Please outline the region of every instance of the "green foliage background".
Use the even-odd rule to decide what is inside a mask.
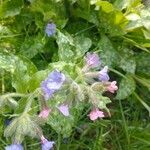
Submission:
[[[88,51],[94,51],[98,52],[103,64],[108,65],[110,69],[111,78],[118,81],[119,89],[115,96],[110,95],[113,103],[108,107],[111,109],[112,117],[100,121],[90,122],[87,117],[88,108],[82,111],[82,115],[77,114],[78,120],[73,126],[70,119],[70,127],[64,128],[64,132],[69,132],[68,128],[74,127],[69,138],[64,138],[55,131],[58,127],[54,125],[53,129],[47,124],[43,127],[45,135],[51,139],[52,137],[56,142],[57,149],[64,150],[70,149],[77,150],[103,150],[108,149],[117,150],[148,150],[150,146],[150,126],[149,122],[150,108],[150,27],[150,9],[146,0],[145,4],[140,0],[66,0],[0,0],[0,78],[0,85],[1,94],[15,91],[23,94],[34,91],[50,70],[56,67],[69,72],[72,78],[75,76],[73,68],[77,64],[80,66],[83,62],[83,56]],[[22,99],[18,101],[20,107],[15,109],[11,109],[0,100],[0,150],[3,150],[6,145],[10,144],[10,139],[5,139],[3,133],[6,127],[5,120],[22,111],[26,102]],[[52,37],[47,37],[44,32],[46,24],[51,20],[57,25],[57,34]],[[35,139],[31,139],[27,136],[23,143],[26,150],[39,149],[39,141]],[[17,104],[11,99],[8,103],[13,106]],[[33,106],[33,111],[37,112],[37,102]],[[65,121],[60,119],[63,125]],[[50,119],[49,124],[54,123]]]

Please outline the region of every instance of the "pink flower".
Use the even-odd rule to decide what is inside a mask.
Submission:
[[[69,116],[69,108],[67,104],[63,104],[58,107],[58,108],[61,113],[65,116]]]
[[[93,121],[99,118],[103,118],[104,116],[103,112],[98,109],[99,108],[94,108],[90,113],[88,116],[89,116],[92,121]]]
[[[52,110],[48,108],[44,108],[40,113],[38,116],[44,119],[47,119],[49,114],[51,111]]]
[[[118,82],[114,81],[109,84],[111,85],[108,85],[106,89],[108,89],[106,90],[112,93],[114,93],[118,88],[116,84]]]

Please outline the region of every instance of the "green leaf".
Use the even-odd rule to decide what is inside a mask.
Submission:
[[[0,25],[0,39],[4,37],[4,36],[11,35],[12,34],[11,30],[7,27],[2,25]]]
[[[86,38],[86,37],[80,35],[80,36],[75,37],[74,41],[75,39],[76,52],[77,50],[76,55],[79,57],[81,57],[88,51],[92,44],[92,42],[90,38]]]
[[[40,35],[39,35],[35,37],[30,37],[25,40],[22,44],[20,50],[20,54],[24,56],[29,58],[33,58],[36,54],[43,52],[44,44],[46,43],[41,39],[44,38]]]
[[[64,6],[64,5],[63,1],[62,3],[57,3],[56,1],[50,0],[37,0],[33,2],[32,1],[31,7],[31,11],[36,12],[38,12],[42,14],[43,16],[43,20],[44,22],[48,22],[48,21],[52,20],[61,28],[63,28],[67,22],[66,15],[66,10]]]
[[[102,32],[107,33],[111,35],[112,36],[118,36],[126,34],[125,28],[127,23],[128,23],[128,21],[125,17],[123,13],[112,5],[112,4],[107,1],[98,1],[96,4],[97,6],[101,8],[100,10],[99,8],[99,15],[100,27],[101,31],[104,31]]]
[[[149,31],[145,29],[144,31],[144,29],[142,30],[145,37],[145,38],[150,40],[150,29]],[[149,47],[150,47],[150,46],[149,45]]]
[[[120,61],[118,63],[119,67],[123,69],[125,72],[134,74],[136,69],[136,61],[133,55],[133,51],[126,48],[123,48],[120,52],[119,50],[120,54],[119,52],[120,56],[119,54],[120,58]]]
[[[106,105],[109,103],[111,103],[111,102],[110,98],[102,96],[101,95],[98,105],[98,107],[101,109],[109,110],[108,109]]]
[[[28,88],[30,92],[36,91],[34,90],[39,87],[40,87],[40,84],[42,81],[43,80],[47,77],[49,71],[47,70],[43,70],[39,71],[32,75],[29,81],[28,85],[29,87]]]
[[[144,52],[141,53],[136,56],[136,61],[137,65],[136,72],[139,74],[143,74],[147,76],[150,76],[150,65],[149,61],[150,63],[150,58],[149,54],[148,54]]]
[[[118,56],[117,52],[113,46],[110,40],[107,36],[103,35],[100,40],[98,46],[99,44],[100,53],[100,57],[102,60],[102,64],[104,65],[108,65],[109,67],[114,66],[115,66],[115,65],[118,60]]]
[[[10,55],[6,54],[0,53],[0,69],[3,69],[9,72],[13,73],[15,69],[16,65],[16,61],[18,61],[18,57],[14,56],[16,55],[8,54]]]
[[[60,60],[65,61],[71,62],[75,62],[76,59],[82,57],[85,53],[86,52],[88,51],[92,44],[92,40],[91,42],[90,38],[87,38],[83,36],[78,36],[74,38],[69,34],[67,33],[63,33],[59,31],[58,30],[57,39],[57,43],[59,48],[59,52],[58,52]]]
[[[117,8],[122,10],[126,8],[131,9],[132,7],[132,9],[137,7],[138,6],[142,5],[141,4],[141,0],[115,0],[114,4],[115,8],[116,6]]]
[[[100,1],[96,3],[96,5],[101,7],[101,8],[104,12],[109,13],[113,11],[114,9],[113,5],[107,1]]]
[[[149,22],[150,18],[150,8],[146,9],[142,9],[140,12],[141,17],[141,21],[143,25],[146,29],[150,31],[150,20]]]
[[[11,17],[19,14],[23,6],[23,1],[21,0],[5,0],[5,2],[4,0],[0,6],[0,18],[2,18]]]
[[[121,10],[125,9],[128,5],[128,2],[130,1],[126,0],[115,0],[114,4],[113,5],[117,8]]]
[[[12,137],[12,139],[20,143],[22,143],[22,142],[24,138],[24,136],[38,137],[37,136],[37,134],[42,134],[42,132],[39,126],[35,123],[33,118],[29,115],[28,114],[25,114],[21,115],[21,116],[14,119],[9,126],[8,125],[4,132],[4,136],[7,137]]]
[[[75,56],[74,50],[75,52],[75,46],[73,42],[74,42],[72,37],[68,34],[64,34],[59,31],[58,30],[57,37],[57,41],[56,39],[59,49],[59,54],[58,52],[59,56],[59,59],[63,61],[73,61],[74,59],[74,54]]]
[[[122,99],[120,100],[127,98],[129,96],[135,91],[136,85],[134,80],[131,76],[127,75],[126,74],[126,78],[123,78],[120,83],[119,85],[119,89],[117,93],[116,99]]]
[[[140,83],[144,86],[148,88],[149,92],[150,90],[150,80],[139,76],[134,75],[133,77]]]
[[[15,88],[17,92],[24,93],[26,93],[28,88],[28,84],[31,76],[32,75],[37,71],[37,69],[33,63],[28,59],[26,57],[20,56],[19,60],[15,62],[15,67],[16,67],[14,71],[13,76],[12,84],[14,88]]]
[[[125,71],[129,73],[133,73],[134,75],[136,67],[136,63],[134,58],[129,58],[131,59],[127,58],[122,58],[124,59],[121,59],[120,63],[120,67]]]
[[[18,105],[17,101],[12,98],[8,98],[7,101],[7,105],[11,107],[12,108],[16,108]]]

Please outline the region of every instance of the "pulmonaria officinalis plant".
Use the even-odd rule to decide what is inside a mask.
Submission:
[[[111,102],[109,98],[102,94],[107,91],[113,93],[118,89],[115,81],[109,82],[110,78],[108,74],[108,66],[101,66],[101,61],[97,53],[87,53],[84,58],[83,65],[81,66],[75,65],[75,68],[72,64],[71,69],[75,71],[76,76],[72,76],[70,72],[65,69],[66,68],[62,69],[55,67],[51,71],[43,81],[42,80],[40,86],[32,93],[25,95],[18,95],[19,97],[23,96],[27,97],[27,104],[23,112],[20,116],[15,118],[5,130],[5,137],[12,136],[13,140],[18,143],[22,143],[24,135],[29,135],[33,137],[39,137],[41,140],[41,146],[42,150],[49,150],[53,148],[54,142],[52,141],[48,141],[43,135],[43,133],[39,123],[38,122],[39,119],[45,123],[47,123],[60,134],[65,137],[69,136],[71,132],[72,127],[75,122],[77,112],[81,114],[86,104],[90,104],[91,110],[87,116],[88,116],[91,121],[95,121],[100,118],[100,119],[105,118],[106,113],[110,114],[109,110],[106,105]],[[40,112],[36,115],[35,113],[33,116],[30,114],[32,103],[35,99],[39,100]],[[13,149],[15,146],[19,150],[23,149],[22,145],[18,144],[13,144],[5,148],[9,150],[9,148]],[[24,126],[24,130],[20,133],[21,126]],[[11,93],[10,95],[3,96],[4,98],[11,97]],[[23,125],[25,121],[27,126]],[[69,67],[70,64],[65,64]],[[30,126],[30,128],[27,127]]]

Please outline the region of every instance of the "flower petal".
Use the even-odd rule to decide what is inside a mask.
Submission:
[[[67,104],[65,104],[67,105],[63,104],[58,107],[58,108],[61,113],[65,116],[69,116],[70,115],[69,112],[69,108]]]

